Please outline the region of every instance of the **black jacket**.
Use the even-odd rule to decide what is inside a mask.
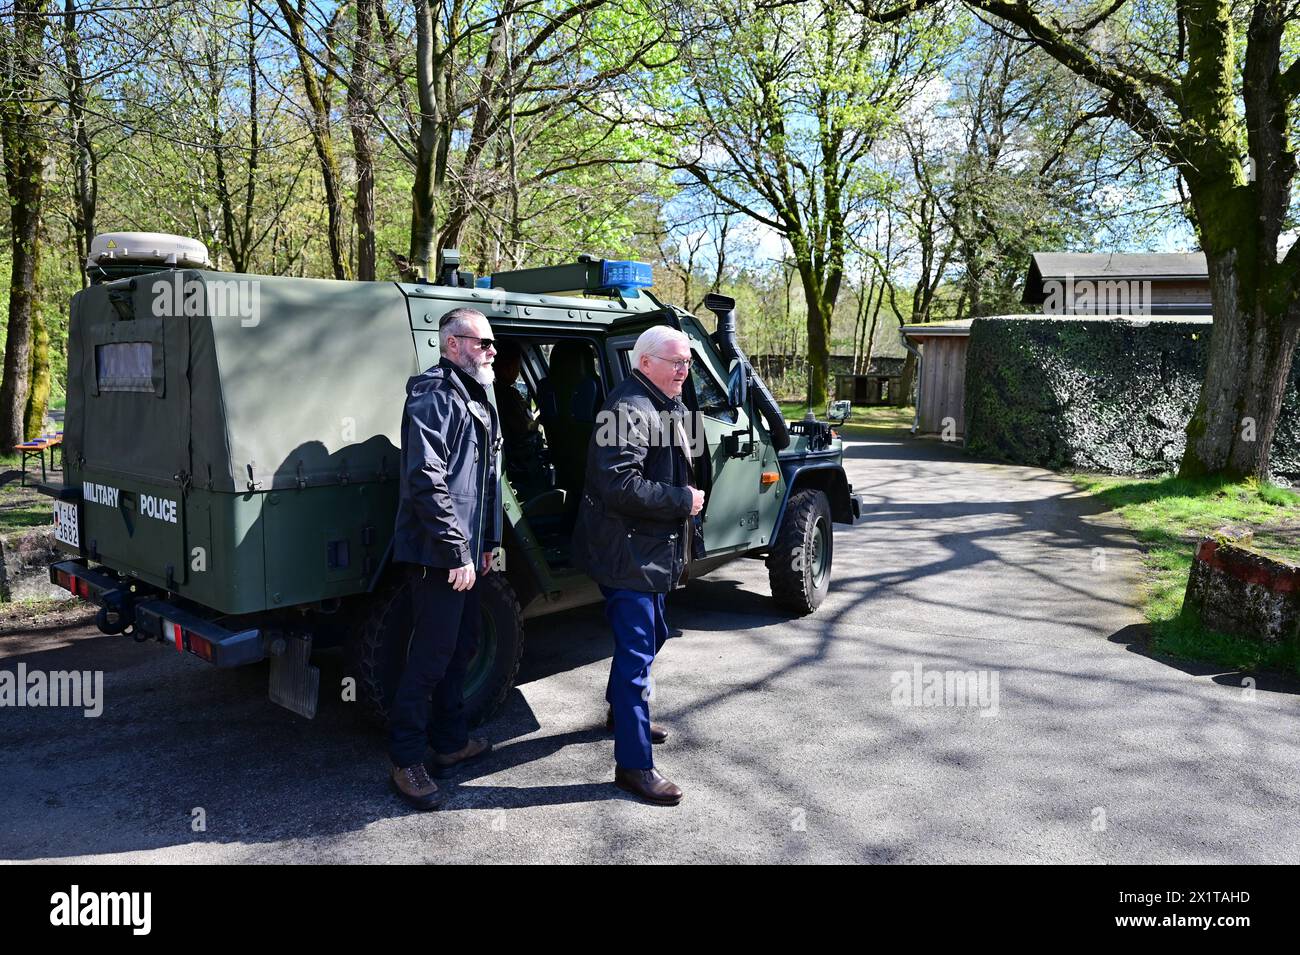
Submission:
[[[403,416],[399,498],[394,537],[393,559],[447,569],[472,563],[478,570],[482,554],[499,545],[501,535],[497,459],[500,443],[496,413],[483,387],[444,359],[424,373],[409,379]]]
[[[684,422],[687,412],[679,400],[669,398],[638,372],[634,372],[611,392],[598,416],[587,458],[585,489],[573,538],[574,563],[604,587],[661,593],[671,590],[683,575],[688,535],[695,556],[702,556],[702,540],[697,522],[690,519],[691,504],[689,455],[670,421]]]

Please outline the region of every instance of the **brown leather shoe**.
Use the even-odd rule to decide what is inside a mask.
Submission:
[[[677,805],[682,797],[684,791],[653,768],[645,770],[631,769],[616,766],[615,783],[617,787],[653,804],[662,805]]]
[[[429,778],[426,768],[422,763],[406,768],[393,767],[390,779],[394,789],[401,798],[416,809],[424,811],[437,809],[441,804],[443,797],[436,784]]]
[[[661,724],[652,721],[650,724],[650,734],[652,744],[660,744],[665,742],[668,736],[668,729]],[[612,708],[608,708],[605,727],[608,732],[613,732],[615,728],[614,719]]]
[[[485,756],[492,751],[492,744],[489,740],[480,738],[470,738],[465,746],[459,751],[449,754],[436,754],[425,765],[434,778],[445,779],[453,775],[461,768]]]

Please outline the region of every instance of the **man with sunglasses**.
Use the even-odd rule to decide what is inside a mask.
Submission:
[[[650,666],[669,634],[664,614],[665,595],[682,579],[688,556],[703,556],[703,539],[695,518],[704,506],[704,493],[693,486],[692,457],[684,426],[687,412],[679,399],[691,365],[690,341],[684,333],[667,326],[654,326],[640,335],[631,352],[631,374],[611,392],[599,415],[588,454],[585,488],[573,541],[575,563],[600,585],[616,642],[606,694],[609,707],[607,726],[615,732],[615,785],[645,800],[658,805],[677,805],[683,791],[655,769],[651,744],[666,741],[668,731],[649,720]]]
[[[390,781],[401,798],[420,810],[435,809],[442,798],[432,777],[445,778],[491,750],[490,741],[469,737],[462,695],[466,669],[476,650],[480,620],[477,578],[490,570],[493,552],[502,537],[496,460],[500,446],[498,418],[486,391],[493,383],[494,340],[486,315],[472,308],[456,308],[442,318],[439,331],[440,357],[438,364],[409,380],[403,417],[399,499],[394,538],[394,557],[406,574],[411,596],[413,635],[389,717],[389,752],[393,765]],[[434,751],[431,760],[423,762],[426,746]]]

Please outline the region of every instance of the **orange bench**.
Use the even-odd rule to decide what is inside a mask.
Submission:
[[[20,453],[22,457],[22,475],[21,482],[22,486],[26,486],[26,468],[29,457],[39,455],[41,463],[41,477],[43,482],[47,480],[45,457],[45,450],[50,450],[50,466],[54,467],[55,453],[62,444],[62,433],[43,435],[37,439],[14,446],[14,451]]]

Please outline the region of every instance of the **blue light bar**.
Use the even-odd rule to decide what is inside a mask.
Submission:
[[[602,272],[601,287],[606,288],[630,289],[641,288],[649,288],[653,286],[652,270],[650,264],[633,261],[614,261],[604,260],[602,264]]]

